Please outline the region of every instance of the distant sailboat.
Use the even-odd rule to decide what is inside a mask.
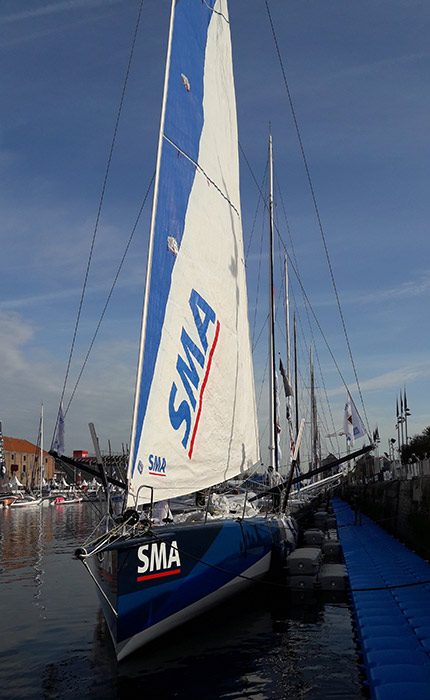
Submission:
[[[44,460],[43,441],[44,443],[43,432],[44,423],[43,410],[43,405],[42,403],[40,414],[39,437],[40,442],[39,455],[39,494],[37,497],[29,493],[17,497],[10,505],[11,508],[33,507],[42,505],[43,468]]]

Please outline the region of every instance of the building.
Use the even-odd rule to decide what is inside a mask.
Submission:
[[[30,487],[33,481],[39,481],[39,470],[40,448],[26,440],[13,438],[4,436],[4,453],[6,469],[5,481],[10,481],[16,476],[23,485]],[[53,478],[55,473],[55,462],[54,458],[44,451],[43,454],[43,460],[44,476],[45,480],[49,480]]]

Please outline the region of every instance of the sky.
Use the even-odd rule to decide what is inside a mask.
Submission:
[[[430,6],[426,0],[267,0],[302,142],[355,367],[353,371],[327,261],[265,0],[230,0],[230,14],[240,142],[242,211],[257,395],[263,446],[267,412],[265,366],[267,333],[264,329],[267,255],[259,256],[265,224],[256,212],[266,166],[269,122],[273,134],[276,190],[277,251],[278,351],[285,358],[285,325],[281,306],[283,250],[286,246],[314,311],[307,311],[294,273],[290,269],[290,305],[297,314],[302,416],[308,421],[309,347],[312,339],[323,451],[343,451],[344,444],[331,445],[324,435],[342,430],[346,382],[363,420],[372,432],[378,426],[381,439],[380,452],[387,451],[389,438],[396,438],[396,400],[405,386],[411,415],[408,424],[409,437],[430,426],[430,335],[428,310],[430,294],[429,181],[430,53],[429,43]],[[0,120],[1,223],[0,328],[0,417],[5,435],[37,441],[40,404],[44,404],[46,447],[51,441],[64,380],[119,105],[138,13],[136,0],[5,0],[0,4],[0,46],[2,73]],[[170,7],[169,0],[145,0],[105,192],[65,397],[67,405],[154,171]],[[102,449],[120,452],[129,443],[151,200],[150,196],[140,219],[91,354],[66,417],[66,454],[81,448],[92,451],[88,422],[94,422]],[[313,319],[315,313],[344,379],[340,378]]]

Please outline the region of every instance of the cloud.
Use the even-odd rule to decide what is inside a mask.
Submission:
[[[21,348],[32,340],[35,332],[32,326],[24,322],[18,314],[12,313],[4,313],[0,311],[0,337],[2,341],[0,344],[0,376],[4,374],[4,378],[8,378],[22,372],[25,368],[26,364],[22,355]]]
[[[360,387],[363,392],[384,390],[392,388],[397,391],[401,386],[410,384],[419,379],[423,379],[430,376],[430,361],[428,362],[422,362],[418,363],[414,366],[404,366],[376,376],[360,382]],[[338,387],[327,392],[329,396],[336,396],[345,393],[345,386]],[[356,388],[355,384],[348,387],[352,393]]]
[[[54,3],[35,9],[30,9],[0,17],[0,24],[9,24],[48,15],[56,14],[82,8],[87,10],[103,6],[118,4],[121,0],[63,0],[62,2]]]
[[[66,355],[57,356],[57,348],[47,349],[39,346],[41,330],[17,312],[0,312],[0,384],[2,388],[0,395],[0,419],[3,423],[4,434],[35,441],[37,433],[40,405],[44,403],[46,447],[51,439],[64,379]],[[86,368],[66,419],[66,448],[70,454],[75,449],[92,449],[88,428],[88,421],[95,422],[103,447],[107,450],[107,439],[111,440],[114,451],[121,451],[121,444],[129,441],[137,351],[129,340],[120,338],[99,345],[96,358]],[[65,398],[67,405],[79,368],[74,365]]]
[[[357,290],[345,292],[340,294],[340,299],[341,305],[350,304],[371,304],[375,306],[380,302],[386,302],[392,300],[410,299],[426,296],[430,291],[430,271],[426,270],[414,280],[407,280],[396,286],[384,289],[377,289],[367,290],[364,294]],[[315,299],[309,296],[311,303],[314,308],[336,306],[337,303],[334,294],[330,293],[330,295],[314,294]]]
[[[360,296],[356,299],[360,303],[366,303],[378,301],[384,301],[392,299],[407,299],[422,296],[428,293],[430,289],[430,271],[426,271],[415,280],[408,280],[402,283],[398,286],[387,289],[369,293]]]

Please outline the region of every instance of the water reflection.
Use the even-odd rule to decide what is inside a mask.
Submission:
[[[46,608],[41,600],[43,581],[44,583],[43,577],[45,573],[42,564],[43,560],[44,548],[43,508],[39,506],[38,513],[38,532],[36,553],[37,557],[36,564],[34,565],[35,577],[35,582],[37,589],[33,595],[34,603],[39,609],[40,615],[44,620]]]
[[[344,599],[331,593],[329,599],[306,592],[293,595],[259,586],[151,644],[118,665],[92,582],[80,563],[72,559],[73,551],[93,530],[101,517],[88,503],[58,507],[43,506],[39,511],[0,511],[0,543],[2,572],[0,576],[3,634],[0,638],[0,694],[2,698],[58,698],[64,696],[110,700],[153,695],[159,700],[244,700],[298,699],[319,700],[356,700],[362,696],[349,612]]]

